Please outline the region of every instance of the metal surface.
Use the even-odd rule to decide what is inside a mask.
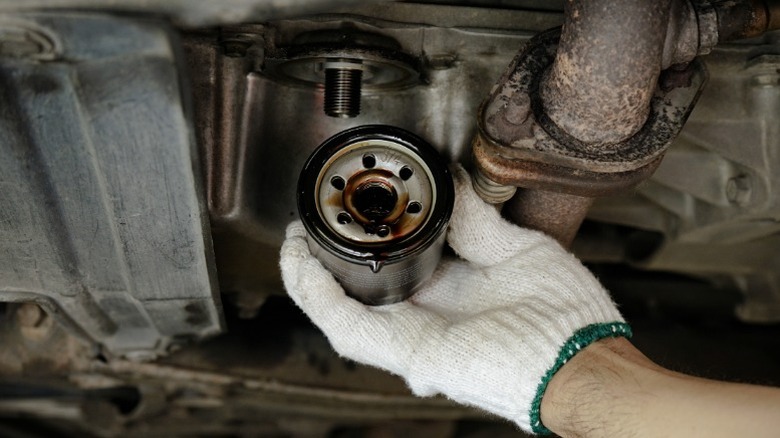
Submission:
[[[623,191],[631,187],[652,171],[685,122],[697,99],[706,79],[706,73],[700,63],[694,61],[683,67],[664,72],[654,89],[647,121],[634,136],[605,148],[602,144],[589,144],[574,137],[553,122],[546,112],[546,103],[539,91],[540,82],[546,69],[556,57],[558,34],[553,30],[538,35],[531,40],[515,59],[481,108],[478,118],[480,129],[473,145],[477,168],[495,183],[530,188],[538,188],[585,196],[602,195]]]
[[[315,190],[299,189],[300,196],[312,196],[316,198],[317,212],[331,230],[343,238],[357,244],[382,245],[411,236],[422,228],[431,218],[435,203],[440,202],[436,195],[436,187],[445,185],[445,181],[437,181],[425,161],[402,144],[382,139],[367,138],[345,146],[336,152],[321,169],[308,169],[304,171],[319,171]]]
[[[69,346],[77,341],[60,331],[44,341],[27,340],[0,312],[0,338],[4,347],[0,352],[0,425],[7,424],[9,418],[31,418],[38,426],[57,419],[78,425],[82,432],[72,436],[221,436],[238,433],[303,437],[326,436],[346,427],[377,427],[386,422],[449,423],[465,419],[494,420],[473,409],[458,405],[441,397],[419,398],[410,393],[400,378],[372,367],[361,366],[336,355],[323,335],[308,323],[306,317],[288,301],[279,298],[270,300],[257,319],[247,321],[228,316],[229,332],[217,338],[173,353],[153,363],[141,363],[115,358],[108,362],[97,360],[78,360],[72,363],[74,357],[86,358],[83,352]],[[116,398],[116,389],[136,393],[128,400]],[[17,395],[7,390],[13,385],[20,387]],[[9,369],[6,364],[13,364],[19,368]],[[71,436],[63,432],[49,435]]]
[[[565,3],[564,13],[565,19],[555,60],[539,88],[545,112],[560,129],[583,143],[608,145],[621,142],[636,134],[645,123],[650,112],[650,104],[661,69],[665,42],[669,23],[678,23],[679,14],[670,21],[673,0],[656,1],[636,0],[621,1],[618,8],[612,0],[573,0]],[[689,57],[676,62],[688,62],[697,54],[697,38],[689,38],[687,42],[695,48],[687,51]],[[677,32],[676,38],[691,34],[696,37],[697,33]],[[687,25],[696,24],[695,20],[680,20]]]
[[[211,0],[170,0],[160,1],[138,0],[43,0],[0,0],[0,12],[6,13],[20,11],[24,12],[45,10],[57,13],[63,11],[82,11],[120,13],[135,15],[150,15],[154,16],[165,15],[179,25],[187,27],[205,27],[223,24],[233,24],[281,18],[321,12],[340,7],[366,4],[366,0],[227,0],[217,3]]]
[[[295,183],[305,160],[319,144],[332,135],[354,126],[376,123],[389,124],[416,133],[432,145],[449,161],[468,158],[474,127],[473,113],[518,47],[532,34],[560,23],[561,14],[395,3],[352,9],[349,14],[281,21],[264,26],[243,26],[238,32],[263,36],[258,45],[264,49],[242,58],[229,58],[219,53],[219,48],[200,43],[192,47],[190,65],[197,70],[192,76],[200,81],[210,77],[217,86],[195,94],[198,124],[206,129],[202,130],[209,199],[220,285],[248,316],[253,315],[268,295],[284,293],[275,263],[258,263],[254,260],[276,260],[286,224],[295,219]],[[270,64],[261,54],[278,52],[278,47],[290,47],[298,36],[312,31],[345,27],[385,35],[397,41],[401,51],[421,60],[425,81],[418,81],[415,86],[378,93],[365,92],[361,104],[361,115],[355,119],[330,118],[323,114],[321,93],[312,87],[301,86],[260,69]],[[184,41],[203,41],[203,35],[193,35]]]
[[[492,204],[501,204],[511,199],[516,194],[517,188],[513,186],[500,184],[495,182],[486,176],[477,168],[475,168],[472,173],[472,182],[475,192],[486,202]]]
[[[691,61],[697,54],[708,53],[719,38],[741,37],[725,27],[766,27],[771,18],[770,5],[760,5],[765,14],[757,18],[757,5],[728,6],[699,1],[695,6],[685,1],[646,2],[638,1],[623,2],[619,9],[610,9],[611,1],[570,1],[565,4],[563,28],[557,46],[552,32],[535,37],[515,59],[478,115],[480,128],[473,145],[477,168],[475,176],[479,193],[489,202],[502,202],[510,192],[500,190],[500,185],[524,187],[525,191],[517,195],[508,210],[518,223],[550,233],[566,244],[570,242],[587,210],[587,202],[574,203],[560,220],[551,220],[561,208],[559,200],[567,195],[553,196],[550,191],[582,196],[613,194],[632,187],[651,174],[657,167],[666,149],[682,127],[695,103],[706,76],[701,67]],[[534,195],[527,189],[543,189]],[[633,32],[638,38],[626,38]]]
[[[573,1],[565,3],[563,31],[549,31],[534,37],[516,57],[478,113],[479,130],[473,144],[478,192],[487,202],[503,201],[498,185],[522,187],[507,210],[516,223],[551,234],[564,245],[570,244],[591,202],[581,197],[616,193],[630,188],[653,172],[666,149],[682,127],[697,98],[706,76],[697,63],[673,70],[659,83],[660,70],[673,62],[689,62],[699,51],[700,38],[693,8],[686,2],[624,2],[619,9],[610,10],[610,1]],[[628,30],[638,32],[639,38],[627,39]]]
[[[84,331],[96,329],[78,306],[61,309],[46,303],[0,303],[0,435],[38,432],[43,436],[372,436],[498,436],[481,414],[437,398],[412,398],[400,378],[341,359],[305,317],[283,294],[276,260],[285,225],[295,218],[295,180],[307,156],[328,136],[360,124],[383,123],[404,127],[431,142],[447,159],[468,161],[478,105],[517,50],[531,35],[561,23],[561,13],[538,11],[551,3],[479,0],[480,8],[386,2],[332,10],[328,15],[189,32],[183,35],[187,71],[172,53],[176,39],[161,21],[131,18],[73,22],[72,14],[51,14],[84,44],[106,50],[99,63],[57,56],[77,40],[56,38],[48,26],[3,22],[2,65],[24,65],[35,69],[62,68],[76,104],[56,112],[50,109],[63,99],[60,92],[45,92],[38,81],[10,81],[2,92],[31,99],[21,110],[7,97],[3,115],[22,115],[34,138],[44,130],[59,147],[41,148],[38,142],[1,143],[4,163],[38,154],[26,174],[54,177],[45,190],[22,196],[8,190],[9,167],[2,167],[0,199],[14,198],[14,210],[0,209],[0,259],[8,247],[38,268],[14,271],[15,278],[36,278],[57,254],[80,274],[112,273],[114,254],[135,254],[140,241],[106,237],[103,226],[116,218],[117,228],[165,245],[166,219],[191,213],[191,203],[180,209],[182,197],[169,198],[177,214],[145,215],[139,200],[161,212],[169,207],[156,203],[166,194],[198,185],[190,151],[179,141],[154,141],[162,131],[183,134],[181,89],[191,89],[195,103],[194,126],[205,173],[221,289],[226,299],[229,331],[218,338],[186,347],[150,364],[124,360],[96,349]],[[658,363],[711,377],[778,385],[777,327],[740,324],[730,316],[736,304],[743,321],[768,322],[780,320],[780,214],[779,201],[780,36],[773,34],[762,39],[721,47],[703,59],[712,78],[692,116],[653,177],[625,195],[596,200],[572,247],[606,286],[636,331],[635,343]],[[330,119],[323,114],[321,91],[272,76],[265,58],[304,32],[351,27],[388,36],[399,42],[399,49],[420,61],[420,80],[409,86],[366,95],[359,119]],[[19,233],[7,233],[9,224],[28,223],[41,242],[59,233],[56,216],[75,234],[73,258],[58,250],[32,254],[19,252]],[[561,209],[542,197],[553,221],[571,216],[578,223],[577,199],[555,194]],[[71,213],[76,199],[99,199],[115,211],[87,208],[93,215]],[[541,179],[572,178],[582,171],[550,166],[532,174]],[[83,165],[106,177],[109,196],[92,196],[96,181]],[[153,321],[188,328],[173,307]],[[232,5],[213,4],[211,22],[228,21]],[[190,294],[199,289],[166,278],[166,291]],[[14,385],[37,391],[25,397],[8,397]],[[188,73],[191,88],[172,78],[174,68]],[[533,112],[509,111],[509,120],[534,119]],[[147,3],[161,14],[181,2]],[[29,204],[34,211],[21,219],[8,213]],[[149,250],[150,262],[164,270],[169,264]],[[535,11],[492,8],[534,3]],[[64,138],[62,124],[87,135]],[[719,22],[713,10],[703,20],[711,30]],[[103,291],[127,298],[140,289]],[[205,11],[197,2],[186,2],[194,16]],[[109,315],[126,328],[125,310]],[[160,186],[160,168],[175,188]],[[64,326],[72,313],[80,325]],[[118,158],[109,167],[105,151]],[[42,2],[31,1],[15,7],[34,7]],[[99,9],[124,2],[100,2]],[[534,170],[515,161],[522,172]],[[67,207],[50,215],[51,206]],[[668,36],[663,51],[676,40]]]
[[[720,284],[732,284],[746,295],[738,313],[744,320],[758,322],[780,321],[780,273],[778,237],[780,218],[778,166],[780,101],[780,35],[773,33],[752,44],[729,45],[716,48],[706,59],[710,81],[682,134],[667,154],[658,170],[648,182],[638,187],[635,196],[597,200],[588,216],[592,219],[661,233],[662,238],[653,249],[640,258],[631,258],[629,262],[644,269],[693,274]]]
[[[298,211],[309,235],[309,243],[313,254],[332,272],[349,294],[365,303],[376,305],[398,302],[409,296],[432,275],[439,261],[445,238],[445,234],[454,199],[453,184],[446,165],[431,146],[409,132],[388,126],[375,125],[354,128],[338,134],[324,142],[312,155],[303,167],[298,185]]]
[[[580,196],[605,196],[625,193],[652,174],[660,163],[661,156],[637,169],[620,172],[602,172],[592,171],[550,163],[536,162],[526,159],[519,159],[513,156],[517,151],[495,143],[479,133],[473,141],[473,155],[477,171],[494,184],[552,191]]]
[[[741,39],[758,37],[769,31],[780,29],[780,0],[740,0],[738,1],[727,1],[711,2],[711,6],[717,16],[717,27],[718,39],[721,43]]]
[[[473,409],[457,405],[441,397],[414,398],[401,379],[371,367],[360,366],[335,355],[324,336],[306,323],[306,318],[290,302],[272,298],[256,320],[242,321],[228,317],[229,330],[226,334],[152,363],[137,363],[123,360],[99,361],[64,366],[55,374],[43,367],[67,344],[67,338],[47,343],[24,367],[27,378],[0,372],[0,424],[7,425],[10,418],[28,418],[38,427],[59,419],[79,426],[81,433],[49,432],[48,436],[218,436],[242,434],[277,435],[296,437],[333,436],[352,429],[358,437],[381,429],[384,424],[408,424],[416,430],[424,425],[447,423],[453,428],[442,437],[485,437],[485,427],[494,427],[497,420]],[[632,341],[659,364],[698,373],[705,377],[769,384],[779,384],[776,370],[780,360],[775,353],[780,342],[776,328],[729,324],[713,317],[713,303],[724,298],[698,283],[660,282],[653,276],[629,276],[608,286],[635,327],[640,327]],[[673,310],[663,311],[671,299],[690,296],[693,291],[708,304],[687,303],[700,314],[700,321],[673,316]],[[653,317],[643,316],[636,309],[643,295],[656,298]],[[23,393],[11,400],[6,389],[11,385],[29,385],[27,398]],[[42,393],[69,393],[68,397],[43,398]],[[3,345],[16,347],[0,328]],[[724,345],[728,346],[729,355],[723,355]]]
[[[517,193],[509,202],[504,205],[503,214],[515,223],[521,224],[525,227],[541,231],[553,237],[564,247],[570,247],[585,216],[594,199],[590,197],[584,197],[562,193],[528,189],[518,189]]]
[[[361,89],[363,73],[363,67],[360,60],[350,59],[344,60],[325,62],[323,66],[325,73],[325,95],[324,110],[326,114],[332,117],[356,117],[360,112]]]
[[[131,20],[107,16],[62,13],[4,16],[0,27],[25,28],[51,42],[34,55],[7,56],[0,60],[0,79],[4,103],[0,112],[0,288],[0,301],[36,301],[53,317],[112,354],[151,357],[186,339],[198,339],[218,333],[222,328],[220,299],[216,292],[208,224],[199,187],[200,182],[186,98],[181,95],[179,48],[168,24],[153,20]]]
[[[291,44],[271,50],[264,59],[263,69],[265,73],[278,79],[288,81],[295,85],[312,86],[324,90],[324,112],[331,117],[353,118],[359,116],[362,93],[385,93],[418,85],[420,80],[418,59],[403,53],[397,41],[390,37],[373,32],[348,28],[304,32],[294,37]]]
[[[283,293],[275,263],[259,264],[251,260],[276,260],[285,224],[295,218],[295,179],[305,159],[325,138],[350,127],[366,123],[386,123],[405,128],[422,136],[448,158],[468,161],[470,142],[476,131],[472,114],[518,49],[531,35],[561,23],[562,14],[397,3],[351,8],[348,14],[276,22],[264,27],[242,27],[241,32],[253,31],[264,49],[242,58],[225,58],[217,44],[200,44],[192,50],[191,64],[198,68],[192,78],[217,84],[195,95],[206,162],[209,198],[221,286],[248,317],[254,314],[268,295]],[[347,25],[394,38],[403,51],[422,60],[424,83],[401,90],[364,97],[359,120],[325,118],[317,92],[268,75],[251,72],[263,63],[262,53],[274,53],[276,46],[289,46],[301,33]],[[774,39],[761,46],[745,44],[743,55],[721,63],[704,57],[701,61],[721,78],[707,89],[707,97],[698,110],[717,121],[697,129],[703,132],[713,130],[723,144],[739,144],[744,156],[761,156],[768,153],[760,141],[740,141],[756,122],[746,116],[719,126],[718,111],[725,106],[738,113],[753,105],[735,91],[749,82],[735,66],[746,63],[749,57],[770,61]],[[628,193],[611,201],[622,207],[604,210],[599,207],[608,200],[596,202],[599,220],[622,222],[625,215],[637,216],[642,228],[662,226],[671,231],[678,227],[665,210]],[[539,172],[518,161],[507,161],[542,181],[534,187],[543,188],[586,172],[550,166]],[[719,170],[708,167],[709,161],[692,161],[679,167],[684,175],[704,175]],[[600,175],[606,182],[589,177],[593,195],[608,193],[609,178],[622,176],[618,173]],[[754,80],[771,88],[773,71],[770,64]],[[738,221],[729,232],[742,233],[755,226],[750,221]],[[769,103],[762,120],[769,125],[776,111]],[[711,272],[730,269],[716,260],[709,260]],[[752,178],[752,202],[758,199],[760,189]],[[652,167],[644,174],[633,174],[631,185],[648,176]],[[757,272],[764,272],[759,259],[748,263]],[[201,35],[186,37],[185,42],[204,41]],[[673,145],[666,161],[678,159]],[[719,204],[708,214],[715,215],[725,204]],[[750,286],[744,288],[756,291],[764,286]],[[771,299],[762,294],[761,303]],[[703,185],[709,178],[697,178]],[[775,165],[764,163],[766,170]]]

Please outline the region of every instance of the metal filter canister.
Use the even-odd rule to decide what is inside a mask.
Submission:
[[[411,296],[422,283],[431,277],[441,257],[448,222],[454,202],[453,182],[447,167],[435,149],[416,135],[396,127],[377,125],[369,125],[346,130],[325,141],[308,159],[300,176],[297,192],[299,214],[308,234],[310,250],[338,280],[350,296],[366,304],[379,305],[399,302]]]

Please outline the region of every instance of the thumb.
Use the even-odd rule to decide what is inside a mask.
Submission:
[[[539,232],[522,228],[510,223],[501,216],[496,206],[485,203],[474,190],[471,178],[466,170],[461,165],[457,164],[452,167],[456,194],[448,232],[448,242],[459,256],[479,266],[491,266],[501,262],[517,254],[530,247],[551,240],[546,236]]]

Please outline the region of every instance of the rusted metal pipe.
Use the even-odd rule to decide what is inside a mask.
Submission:
[[[713,6],[718,18],[718,42],[724,42],[755,37],[759,36],[768,31],[780,29],[780,0],[744,0],[742,1],[716,2]]]
[[[671,0],[624,0],[617,2],[613,0],[570,0],[565,3],[565,19],[555,62],[541,85],[541,94],[545,111],[556,124],[570,135],[585,143],[598,144],[616,143],[630,137],[640,129],[647,119],[650,103],[660,72]]]
[[[564,132],[585,143],[607,145],[627,139],[637,132],[647,120],[649,105],[660,71],[674,64],[689,61],[698,54],[706,53],[716,41],[722,42],[759,36],[768,31],[780,28],[780,0],[750,0],[713,2],[705,6],[697,4],[698,11],[686,0],[570,0],[565,3],[563,28],[556,59],[540,90],[547,114]],[[707,18],[707,10],[713,10],[718,20]]]
[[[691,61],[703,49],[696,11],[688,0],[629,0],[617,2],[613,0],[569,0],[565,5],[565,19],[555,58],[548,72],[542,78],[538,89],[542,104],[542,110],[556,128],[571,138],[574,150],[580,147],[592,153],[596,149],[607,151],[626,147],[619,144],[635,135],[646,123],[661,70],[675,64]],[[531,188],[535,184],[527,182],[507,204],[505,214],[516,223],[549,233],[565,246],[570,245],[593,199],[564,193],[568,189],[562,186],[560,192]],[[517,141],[533,137],[531,124],[541,119],[527,116],[531,109],[521,94],[507,99],[506,93],[496,93],[484,107],[489,111],[497,106],[502,117],[487,118],[486,132],[499,142],[516,147]],[[655,166],[646,166],[629,174],[646,175],[645,168],[653,170]],[[526,115],[520,122],[506,116],[516,113]],[[513,80],[511,74],[503,80]]]
[[[481,196],[489,202],[499,202],[512,192],[501,185],[518,186],[517,194],[505,205],[505,214],[518,224],[546,232],[566,246],[571,243],[592,201],[589,197],[629,187],[651,174],[693,107],[706,77],[694,59],[698,55],[708,53],[717,42],[752,37],[780,27],[780,0],[689,1],[684,0],[566,0],[564,26],[553,54],[548,36],[540,34],[518,55],[480,111],[480,131],[474,142],[474,155]],[[670,112],[658,106],[658,102],[668,102],[675,111]],[[669,114],[676,114],[678,118],[656,123]],[[665,80],[659,85],[662,70],[666,70]],[[647,146],[656,143],[662,147],[653,149]],[[591,186],[603,186],[601,190],[591,190]]]
[[[544,232],[554,238],[564,247],[570,247],[579,228],[595,198],[592,198],[541,190],[523,189],[518,189],[517,193],[510,201],[505,204],[503,213],[510,220],[527,228],[533,229]]]

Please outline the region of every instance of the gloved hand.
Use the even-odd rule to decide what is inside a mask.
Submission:
[[[338,353],[353,360],[381,368],[403,377],[416,395],[425,396],[441,393],[458,402],[478,407],[513,421],[526,431],[550,433],[541,423],[539,409],[548,382],[559,368],[578,351],[599,338],[630,335],[630,330],[603,287],[577,259],[544,234],[515,226],[504,220],[494,207],[483,202],[474,191],[467,173],[458,165],[454,170],[456,197],[448,235],[448,243],[462,259],[444,260],[429,281],[407,301],[379,307],[366,306],[348,297],[335,279],[310,253],[301,222],[290,223],[281,253],[281,266],[284,283],[293,300],[325,334]]]

